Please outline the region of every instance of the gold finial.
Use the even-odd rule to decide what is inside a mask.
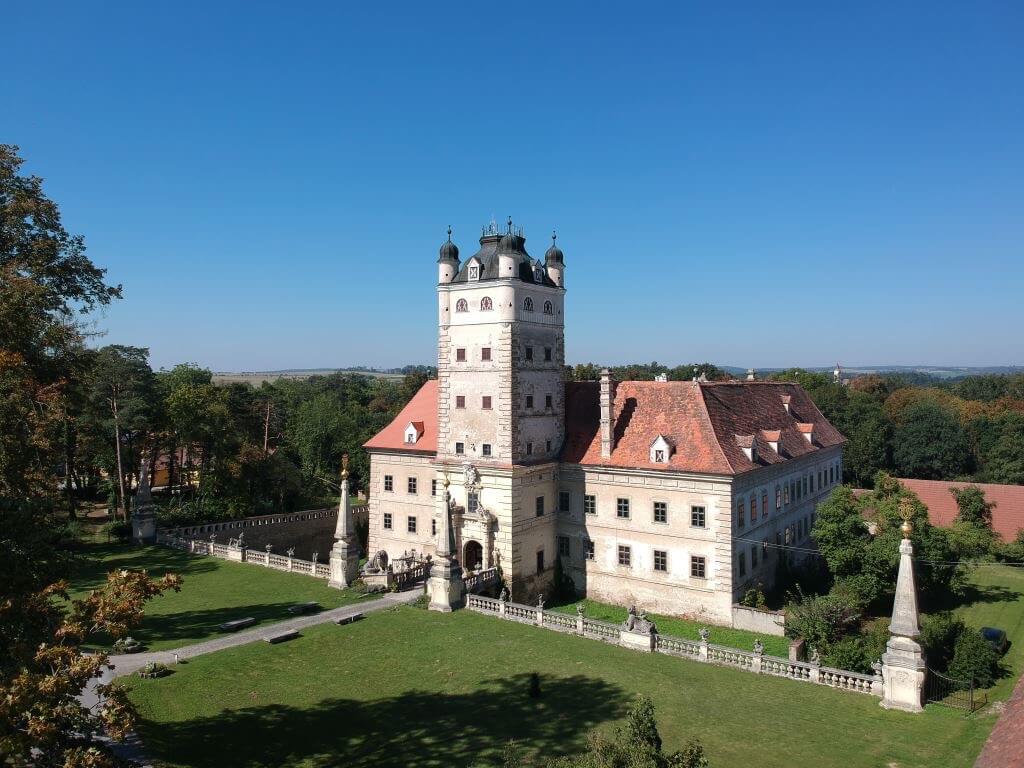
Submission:
[[[449,488],[450,482],[447,471],[444,471],[443,476],[442,484],[445,489]]]
[[[899,504],[899,513],[904,522],[901,527],[904,538],[909,538],[913,528],[911,522],[914,512],[914,505],[910,498],[904,497]]]
[[[341,476],[343,480],[347,479],[349,474],[348,470],[349,456],[347,453],[343,453],[342,458],[342,465]]]

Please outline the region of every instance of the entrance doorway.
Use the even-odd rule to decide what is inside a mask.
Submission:
[[[466,569],[472,571],[482,568],[483,564],[483,549],[481,543],[471,540],[465,544],[464,551],[464,560],[463,564]]]

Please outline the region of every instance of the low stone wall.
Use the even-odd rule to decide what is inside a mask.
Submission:
[[[321,559],[325,559],[333,544],[333,537],[337,522],[337,507],[291,513],[255,516],[233,520],[200,525],[161,529],[160,533],[172,537],[208,540],[212,535],[223,544],[244,534],[244,543],[248,548],[262,550],[269,544],[279,553],[292,548],[303,557],[310,557],[314,551],[320,553]],[[369,508],[364,504],[351,506],[354,521],[366,520]]]
[[[817,663],[791,661],[755,651],[747,651],[711,644],[705,640],[697,641],[652,633],[646,643],[640,643],[637,634],[619,625],[588,618],[582,615],[573,616],[557,612],[545,611],[543,606],[529,606],[470,594],[466,598],[466,607],[470,610],[499,618],[608,642],[626,647],[678,656],[700,662],[724,665],[756,673],[783,677],[881,697],[883,692],[883,681],[880,675],[868,675],[824,667]]]
[[[207,555],[237,562],[248,563],[283,571],[300,573],[324,579],[330,578],[330,567],[326,564],[294,557],[286,554],[273,554],[269,551],[233,546],[208,540],[186,538],[161,532],[157,534],[155,543],[199,555]]]
[[[732,628],[745,630],[765,635],[778,636],[784,636],[784,612],[767,610],[736,605],[732,607]]]

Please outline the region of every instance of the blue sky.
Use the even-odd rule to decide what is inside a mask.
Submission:
[[[464,256],[472,253],[482,224],[510,215],[526,229],[528,250],[541,257],[555,227],[567,262],[567,356],[570,362],[709,361],[743,366],[859,364],[1023,364],[1024,260],[1024,7],[1019,3],[545,3],[533,5],[409,3],[31,3],[8,7],[0,141],[15,143],[62,207],[68,228],[85,235],[91,256],[125,287],[125,298],[97,320],[109,341],[150,347],[155,367],[191,360],[221,371],[432,362],[436,344],[435,260],[448,223]]]

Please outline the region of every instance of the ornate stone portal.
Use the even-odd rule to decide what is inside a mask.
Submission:
[[[152,500],[149,475],[149,459],[144,459],[141,465],[139,486],[134,497],[132,516],[132,539],[137,544],[148,544],[156,540],[156,521],[155,506]]]
[[[920,634],[915,580],[913,566],[913,548],[909,537],[912,530],[910,519],[914,508],[908,498],[901,501],[901,514],[904,520],[902,527],[903,538],[900,547],[900,562],[890,631],[891,636],[882,659],[883,693],[882,707],[913,712],[922,712],[923,691],[926,673],[926,666],[921,647],[915,638]]]
[[[449,481],[446,474],[443,481],[442,507],[435,556],[431,565],[428,583],[429,609],[442,612],[450,612],[463,606],[465,588],[461,570],[458,560],[452,518],[452,503],[449,488]]]
[[[348,454],[343,454],[342,463],[339,510],[335,533],[335,541],[329,557],[330,576],[328,586],[340,589],[349,586],[358,576],[359,545],[356,539],[349,498],[348,467]]]

